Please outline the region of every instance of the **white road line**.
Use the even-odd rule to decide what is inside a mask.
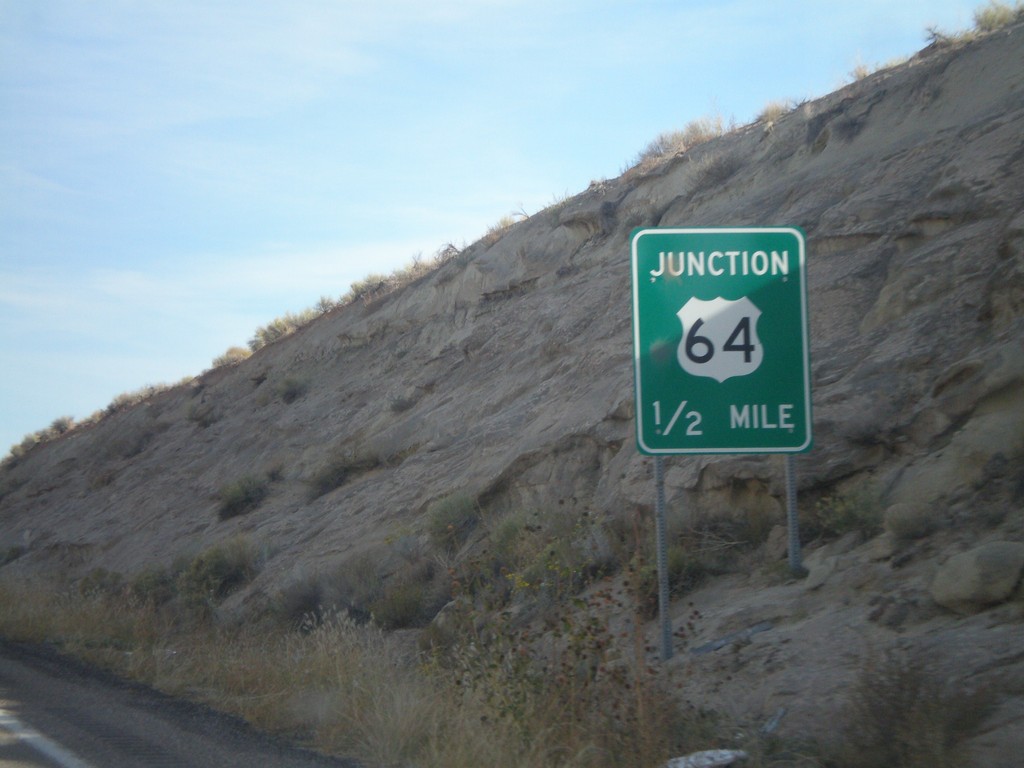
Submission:
[[[9,733],[29,746],[58,764],[63,768],[93,768],[90,764],[82,760],[72,753],[33,729],[23,724],[7,711],[0,709],[0,728]]]

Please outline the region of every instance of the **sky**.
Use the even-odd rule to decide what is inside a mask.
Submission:
[[[949,32],[970,28],[976,0],[377,0],[0,0],[0,453],[60,417],[86,418],[121,394],[199,374],[231,346],[244,346],[258,328],[284,314],[313,306],[321,296],[337,298],[369,273],[388,273],[447,244],[470,245],[506,215],[535,212],[599,179],[617,177],[656,136],[709,115],[747,124],[770,102],[820,97],[849,82],[855,67],[881,65],[924,48],[929,27]]]

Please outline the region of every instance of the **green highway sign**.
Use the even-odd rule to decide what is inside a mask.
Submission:
[[[637,445],[644,454],[791,453],[807,451],[812,443],[804,237],[800,229],[789,227],[757,228],[648,228],[632,232],[631,250]]]

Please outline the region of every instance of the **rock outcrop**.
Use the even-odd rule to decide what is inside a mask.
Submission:
[[[936,603],[952,611],[969,614],[1008,600],[1019,589],[1024,571],[1024,542],[995,541],[953,556],[939,568],[931,588],[931,593]]]

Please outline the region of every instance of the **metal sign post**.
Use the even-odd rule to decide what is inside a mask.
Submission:
[[[797,506],[797,494],[795,472],[795,459],[793,454],[786,454],[785,459],[785,481],[787,501],[788,558],[789,569],[792,574],[797,575],[805,573],[802,565],[799,535],[799,524]]]
[[[656,518],[656,558],[659,590],[658,599],[659,611],[661,660],[666,661],[672,657],[671,628],[669,617],[669,590],[667,561],[666,524],[663,456],[654,456],[656,496],[655,514]]]
[[[659,609],[662,613],[662,658],[671,658],[664,534],[663,456],[677,454],[774,453],[789,454],[808,450],[812,443],[804,236],[799,229],[788,227],[751,228],[649,228],[632,232],[631,252],[637,449],[654,457],[658,502]],[[791,464],[787,462],[787,478],[791,477]]]

